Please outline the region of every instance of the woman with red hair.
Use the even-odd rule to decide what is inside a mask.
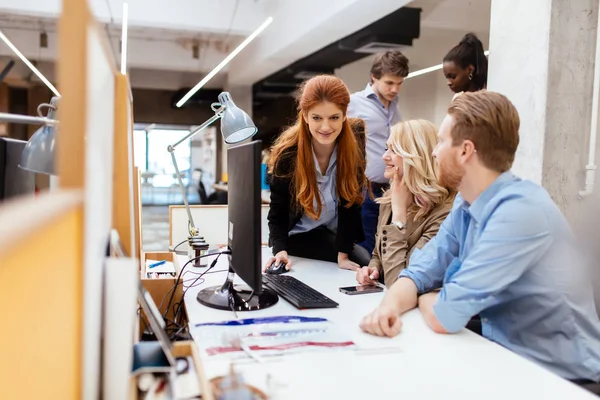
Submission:
[[[370,255],[355,244],[364,238],[360,209],[363,199],[363,190],[366,184],[364,146],[353,130],[350,122],[346,116],[350,95],[346,85],[337,76],[321,75],[310,79],[301,86],[298,95],[298,117],[295,124],[286,129],[276,141],[271,151],[268,167],[271,178],[271,202],[268,216],[269,228],[269,240],[274,256],[267,262],[266,267],[283,263],[289,271],[291,264],[289,255],[334,262],[342,269],[356,270],[369,262]]]

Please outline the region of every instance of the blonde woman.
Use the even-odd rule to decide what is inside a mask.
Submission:
[[[375,240],[375,247],[369,265],[358,270],[357,281],[361,284],[372,284],[376,281],[383,281],[388,288],[396,281],[401,270],[405,268],[414,249],[422,247],[437,234],[440,226],[452,208],[454,194],[438,183],[438,167],[432,155],[437,142],[437,130],[431,122],[424,120],[409,120],[393,125],[387,144],[387,149],[382,158],[385,165],[384,176],[390,180],[390,187],[377,202],[381,205]]]

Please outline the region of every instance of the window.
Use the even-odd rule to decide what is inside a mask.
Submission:
[[[176,183],[175,169],[171,158],[171,154],[167,151],[167,147],[174,144],[188,134],[190,130],[179,130],[153,129],[147,131],[148,144],[147,155],[147,161],[148,171],[155,172],[154,182],[154,186],[161,186],[166,187]],[[189,177],[191,150],[190,140],[186,140],[177,146],[174,153],[180,173],[187,178]]]
[[[146,155],[147,147],[147,134],[145,130],[134,130],[133,140],[134,140],[133,146],[134,152],[134,164],[141,172],[146,171],[147,167],[147,153]]]

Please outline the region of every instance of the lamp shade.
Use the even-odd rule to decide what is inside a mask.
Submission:
[[[225,110],[221,120],[221,132],[227,144],[233,144],[241,142],[253,136],[258,130],[249,115],[241,109],[236,106],[228,92],[222,92],[218,97],[219,103],[223,106],[225,106]]]
[[[56,126],[46,125],[41,126],[29,140],[24,149],[21,156],[20,168],[33,172],[52,175],[56,175],[55,170],[56,133]],[[54,119],[55,112],[55,108],[50,108],[48,115],[48,119]],[[58,99],[54,98],[51,102],[54,106]]]

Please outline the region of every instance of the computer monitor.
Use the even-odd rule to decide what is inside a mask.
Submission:
[[[210,307],[227,310],[246,311],[261,309],[274,305],[278,300],[278,296],[268,289],[262,287],[261,230],[261,141],[255,141],[234,147],[228,149],[228,246],[230,251],[229,258],[229,272],[227,280],[223,286],[210,287],[200,291],[197,298],[200,303]],[[251,288],[234,287],[233,282],[234,273],[238,275]]]
[[[21,160],[21,155],[27,143],[26,141],[18,140],[4,137],[0,137],[0,201],[13,197],[21,195],[34,194],[35,190],[35,174],[18,167]]]

